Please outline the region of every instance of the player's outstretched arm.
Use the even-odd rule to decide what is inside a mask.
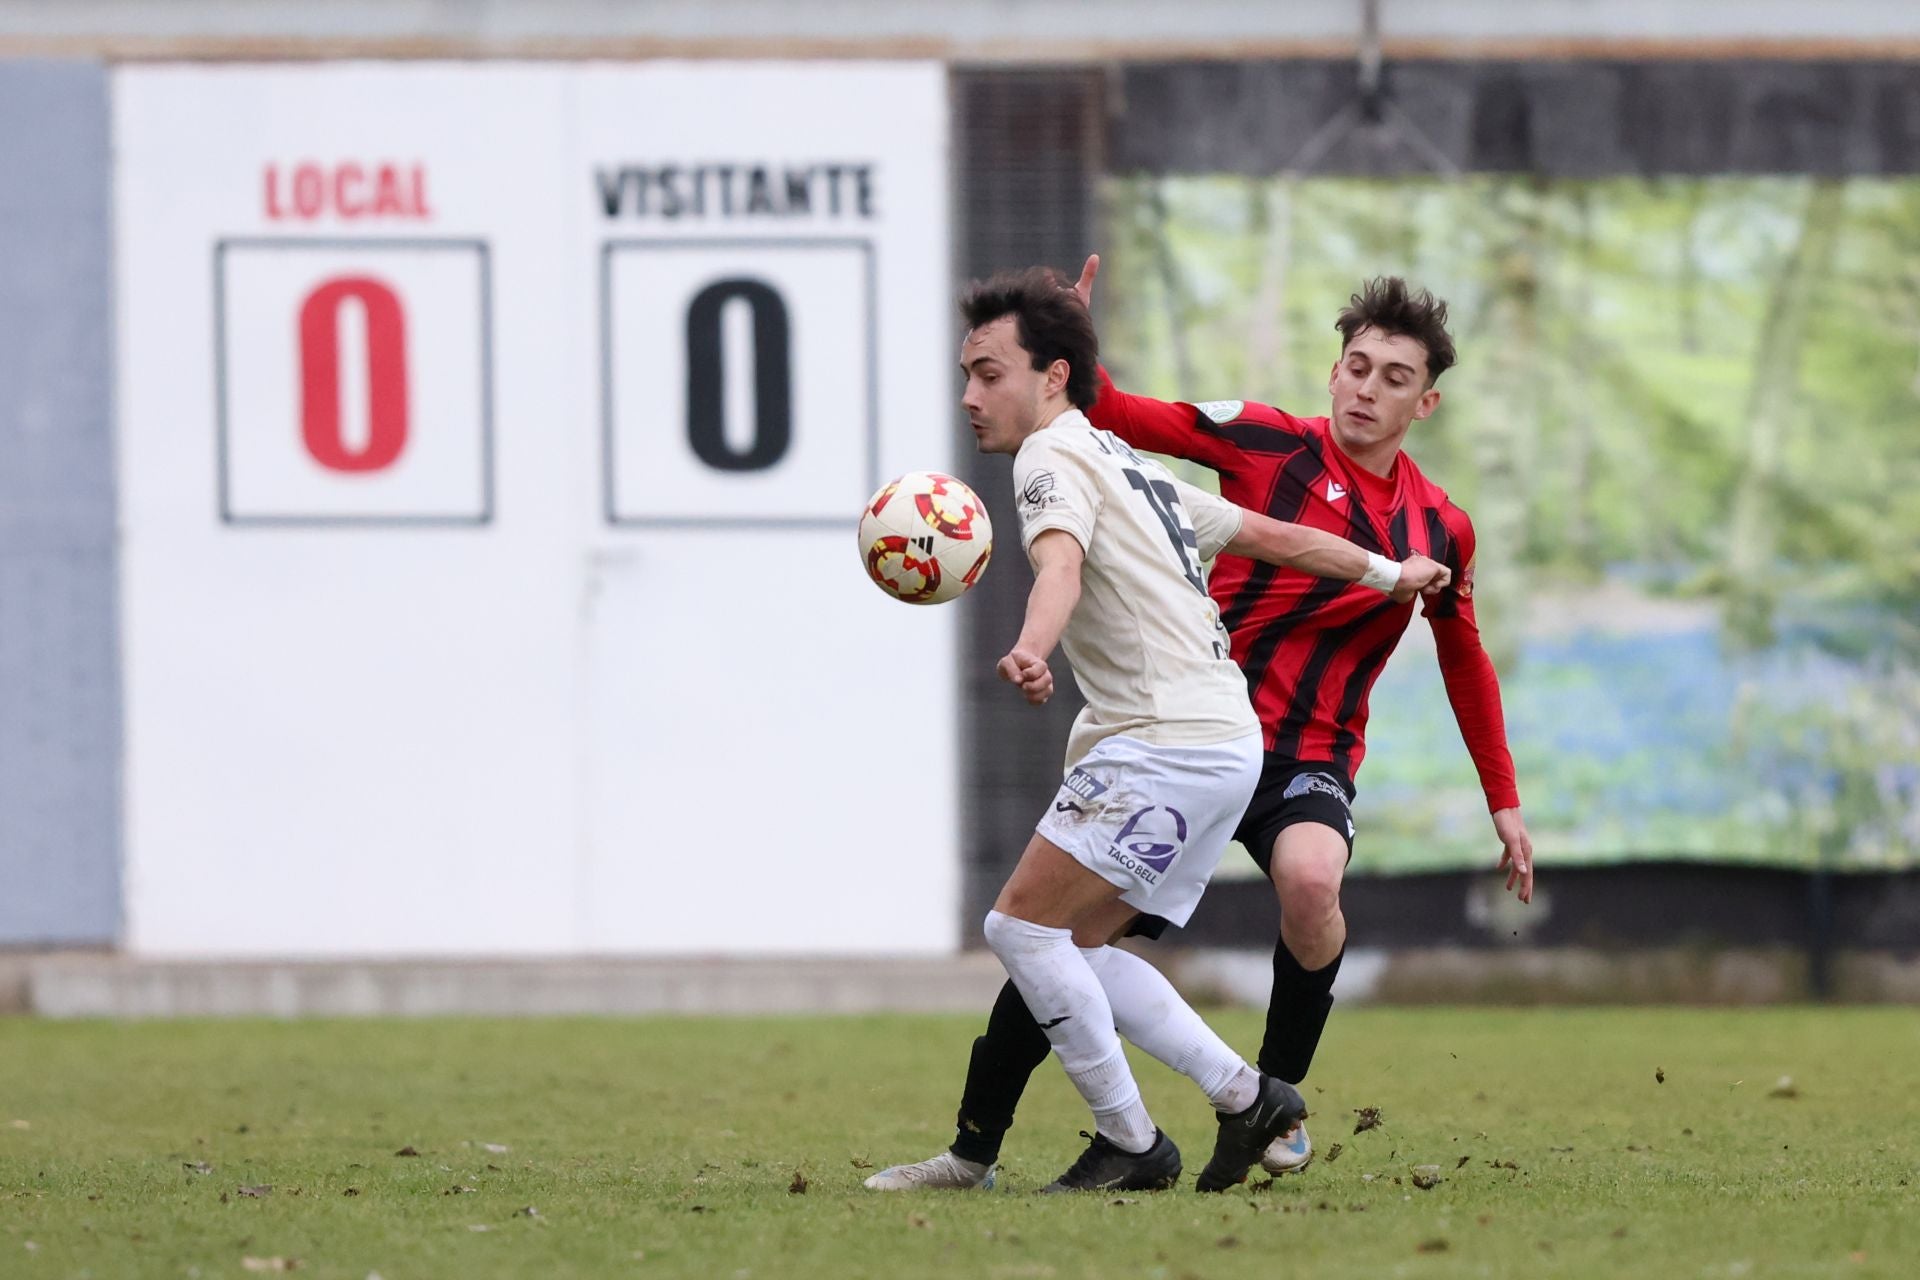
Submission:
[[[1001,678],[1019,687],[1029,704],[1040,705],[1051,697],[1054,682],[1047,661],[1062,636],[1080,597],[1084,550],[1075,536],[1059,528],[1042,531],[1028,548],[1036,579],[1028,600],[1024,624],[1015,645],[996,666]]]
[[[1333,534],[1306,526],[1277,520],[1246,509],[1239,532],[1223,546],[1229,553],[1301,570],[1318,576],[1357,582],[1387,594],[1398,602],[1407,602],[1419,594],[1436,595],[1452,578],[1447,567],[1423,555],[1414,555],[1397,563]]]

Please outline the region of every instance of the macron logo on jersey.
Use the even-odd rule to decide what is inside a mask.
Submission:
[[[1329,480],[1327,487],[1327,501],[1338,501],[1346,497],[1348,491],[1343,487],[1333,480]]]

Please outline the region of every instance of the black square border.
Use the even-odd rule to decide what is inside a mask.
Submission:
[[[615,238],[602,241],[600,259],[600,296],[603,514],[607,525],[618,529],[723,530],[748,528],[776,528],[800,530],[845,530],[853,517],[753,517],[625,516],[619,511],[616,492],[613,368],[614,339],[611,306],[611,273],[614,253],[688,247],[708,249],[777,247],[782,248],[859,248],[865,262],[867,373],[866,400],[866,455],[867,491],[879,488],[877,252],[872,237],[677,237]]]
[[[376,238],[235,236],[216,239],[213,250],[215,331],[214,338],[218,500],[221,523],[229,526],[399,528],[432,527],[474,528],[492,525],[495,513],[495,469],[491,279],[491,245],[485,239],[446,237]],[[482,508],[476,515],[251,515],[234,513],[231,498],[227,381],[226,254],[232,249],[451,249],[475,251],[480,268]]]

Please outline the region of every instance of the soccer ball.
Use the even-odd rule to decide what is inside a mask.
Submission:
[[[935,604],[955,599],[976,583],[988,565],[992,547],[991,523],[985,506],[971,488],[953,476],[932,472],[910,472],[882,487],[864,507],[859,527],[859,550],[868,575],[884,592],[910,604]]]

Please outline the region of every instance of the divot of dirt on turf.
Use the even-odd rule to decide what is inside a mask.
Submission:
[[[1354,1129],[1354,1135],[1380,1127],[1383,1123],[1382,1111],[1376,1107],[1363,1107],[1354,1109],[1354,1113],[1357,1117]]]

